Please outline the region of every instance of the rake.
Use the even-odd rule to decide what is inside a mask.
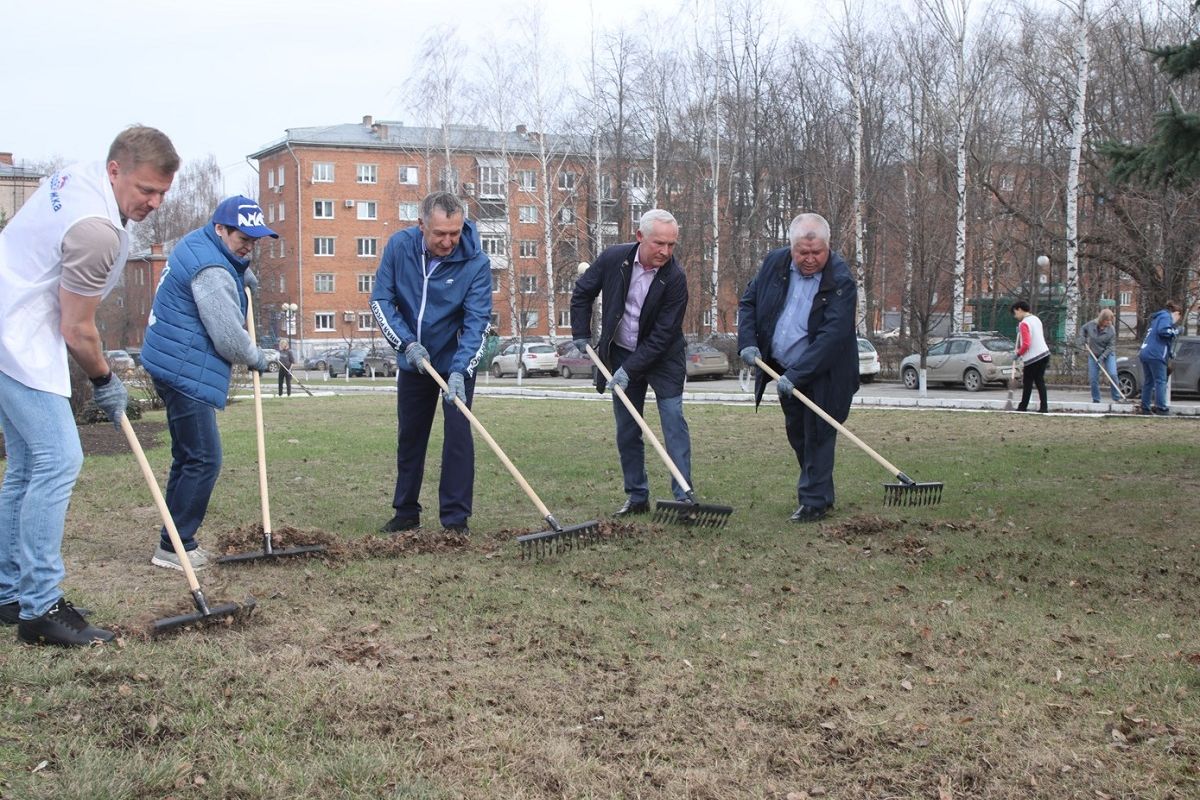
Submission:
[[[670,457],[642,416],[619,386],[612,386],[615,395],[619,397],[632,417],[640,427],[645,438],[649,440],[687,497],[685,501],[656,500],[655,522],[676,523],[700,527],[723,527],[735,509],[729,506],[698,503],[689,483]],[[607,383],[611,386],[612,376],[592,347],[587,344],[586,349],[592,361],[605,378]]]
[[[152,622],[151,633],[155,636],[195,624],[209,625],[248,616],[257,604],[252,596],[243,603],[226,603],[210,606],[205,597],[152,470],[128,418],[122,413],[120,420],[121,427],[133,451],[152,494],[156,505],[187,580],[196,612],[159,619]]]
[[[944,486],[942,482],[916,482],[885,459],[801,392],[793,387],[793,395],[829,424],[859,447],[896,478],[900,483],[885,483],[884,506],[917,506],[934,505],[940,503],[942,492]],[[767,375],[778,382],[780,376],[760,358],[756,358],[755,363]]]
[[[576,545],[585,546],[600,537],[599,522],[595,520],[565,527],[560,524],[520,472],[463,401],[455,396],[454,403],[476,431],[485,441],[533,503],[549,526],[549,530],[518,536],[517,541],[521,548],[522,558],[542,557],[549,553],[555,553],[573,549]],[[422,359],[421,367],[448,395],[449,391],[447,384],[427,360]]]
[[[1096,364],[1099,371],[1105,378],[1112,387],[1115,392],[1121,397],[1123,402],[1132,402],[1134,398],[1128,397],[1125,393],[1103,365],[1099,361],[1097,357],[1091,349],[1089,345],[1085,343],[1083,348],[1087,350],[1089,355]]]
[[[215,561],[219,564],[235,564],[261,560],[270,560],[289,557],[304,556],[326,551],[326,545],[307,545],[277,550],[273,547],[271,518],[266,466],[266,458],[260,374],[255,370],[250,370],[253,381],[260,493],[263,533],[263,550],[223,556]],[[247,313],[247,326],[252,346],[256,346],[252,293],[248,287],[244,290],[248,298]]]
[[[276,362],[279,368],[289,375],[293,381],[294,381],[311,397],[315,397],[315,395],[304,382],[297,377],[294,372],[280,362]]]

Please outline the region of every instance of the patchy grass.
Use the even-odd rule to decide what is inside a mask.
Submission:
[[[326,557],[210,569],[198,573],[211,602],[257,597],[258,611],[245,623],[152,640],[129,635],[119,645],[69,653],[0,641],[0,798],[45,798],[787,798],[1189,798],[1200,792],[1200,622],[1200,560],[1194,425],[1188,420],[857,410],[850,428],[916,479],[946,482],[941,506],[897,509],[882,506],[885,473],[847,441],[839,444],[837,512],[815,526],[791,526],[796,472],[777,408],[688,406],[698,495],[737,508],[725,529],[690,530],[644,523],[613,529],[593,546],[539,561],[521,559],[514,536],[545,528],[539,514],[482,442],[477,443],[476,510],[469,542],[452,541],[436,531],[437,430],[427,463],[426,532],[386,542],[373,533],[389,517],[394,475],[394,398],[379,396],[274,401],[265,407],[273,526],[284,542],[326,541]],[[148,565],[159,521],[131,455],[89,457],[76,492],[65,542],[68,593],[104,623],[126,626],[178,610],[189,598],[183,577]],[[479,398],[476,413],[563,525],[602,518],[623,501],[610,410],[603,403]],[[200,541],[227,549],[254,549],[260,525],[252,407],[239,402],[221,415],[226,464]],[[647,448],[655,494],[666,497],[668,476]],[[156,446],[147,455],[164,476],[170,451]]]

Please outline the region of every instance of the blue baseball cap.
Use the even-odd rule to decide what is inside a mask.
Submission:
[[[225,199],[220,203],[212,215],[211,222],[239,230],[247,236],[254,238],[272,237],[279,238],[277,234],[264,224],[264,215],[260,206],[253,200],[247,197],[239,195]]]

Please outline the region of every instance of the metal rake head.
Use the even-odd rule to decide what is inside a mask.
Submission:
[[[686,501],[671,501],[659,500],[656,504],[655,514],[653,518],[655,522],[679,524],[696,527],[721,527],[725,525],[734,509],[728,506],[697,503]]]
[[[517,537],[517,541],[521,549],[522,560],[533,558],[540,560],[547,556],[570,551],[577,547],[583,548],[601,538],[599,521],[593,520],[581,524],[547,530],[532,534],[528,534]]]
[[[916,482],[910,480],[906,482],[884,484],[885,492],[885,506],[921,506],[934,505],[940,503],[944,483],[940,482]]]

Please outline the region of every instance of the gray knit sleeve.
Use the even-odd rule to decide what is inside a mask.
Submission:
[[[214,266],[201,269],[192,280],[192,293],[198,309],[200,318],[218,353],[231,364],[253,365],[258,362],[259,350],[251,342],[245,327],[235,280],[223,267]]]

